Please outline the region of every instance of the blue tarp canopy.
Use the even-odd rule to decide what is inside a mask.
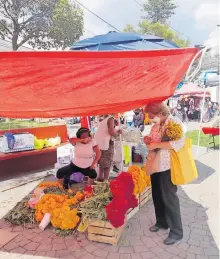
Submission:
[[[77,42],[73,44],[73,46],[69,49],[74,50],[86,50],[102,51],[110,50],[108,51],[125,50],[150,50],[176,48],[180,48],[176,44],[169,42],[162,38],[150,35],[142,35],[135,33],[121,33],[113,31],[103,35],[98,35],[91,38],[85,39]]]

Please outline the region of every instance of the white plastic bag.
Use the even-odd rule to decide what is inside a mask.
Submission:
[[[51,216],[49,213],[46,213],[43,218],[39,225],[39,227],[42,231],[49,225]]]

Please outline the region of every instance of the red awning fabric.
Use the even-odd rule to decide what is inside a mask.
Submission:
[[[173,95],[176,87],[182,78],[198,49],[194,48],[189,48],[185,49],[176,49],[145,51],[126,51],[104,52],[18,52],[0,52],[0,116],[4,117],[19,118],[26,118],[43,117],[47,118],[95,115],[124,112],[144,105],[149,102],[157,100],[164,100]]]

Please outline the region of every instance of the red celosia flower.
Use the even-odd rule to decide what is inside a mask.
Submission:
[[[84,191],[88,193],[92,193],[93,189],[91,185],[88,185],[84,187]]]
[[[115,180],[110,183],[110,188],[113,196],[113,200],[105,207],[107,216],[107,218],[114,227],[119,227],[123,225],[127,211],[131,208],[137,207],[138,206],[138,202],[136,198],[133,194],[134,184],[131,175],[125,172],[122,172]]]

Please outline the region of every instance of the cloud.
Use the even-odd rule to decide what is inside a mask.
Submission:
[[[195,13],[196,27],[201,30],[206,30],[209,32],[208,39],[203,43],[207,46],[215,46],[219,45],[219,27],[216,26],[220,23],[219,18],[219,1],[217,0],[210,0],[208,1],[203,1],[200,3],[195,11]]]
[[[133,0],[119,0],[121,1],[115,0],[79,0],[83,5],[89,9],[119,30],[122,31],[127,24],[137,25],[140,20],[141,14],[142,16],[141,7]],[[90,31],[97,35],[97,34],[101,34],[116,30],[102,21],[94,15],[88,11],[84,9],[84,19],[85,31],[84,36],[93,36],[87,31]]]
[[[191,42],[195,44],[198,43],[203,43],[205,39],[207,39],[209,34],[215,29],[218,22],[217,12],[218,14],[218,0],[175,0],[178,6],[176,13],[171,21],[171,26],[185,35],[189,37]],[[88,8],[121,31],[122,31],[127,24],[137,26],[143,15],[142,7],[133,0],[77,0]],[[83,8],[84,12],[84,19],[85,31],[83,38],[106,33],[110,31],[115,30],[105,23]],[[142,4],[148,0],[138,0],[138,2]]]
[[[220,43],[219,39],[220,35],[219,30],[220,30],[218,27],[210,33],[208,40],[206,40],[204,44],[207,46],[212,47],[213,47],[213,53],[219,52],[219,47]]]
[[[218,0],[208,0],[210,1],[202,2],[202,3],[198,5],[198,7],[195,11],[195,16],[196,22],[198,27],[202,29],[207,29],[212,30],[216,27],[219,22],[219,4]]]
[[[179,16],[182,15],[182,19],[186,20],[187,19],[191,17],[192,18],[191,29],[193,32],[194,30],[195,40],[197,36],[197,38],[201,39],[201,35],[205,36],[202,43],[208,44],[209,46],[217,43],[218,41],[218,35],[219,37],[217,26],[220,23],[219,18],[219,0],[177,0],[177,4],[178,4],[181,12],[178,13]]]

